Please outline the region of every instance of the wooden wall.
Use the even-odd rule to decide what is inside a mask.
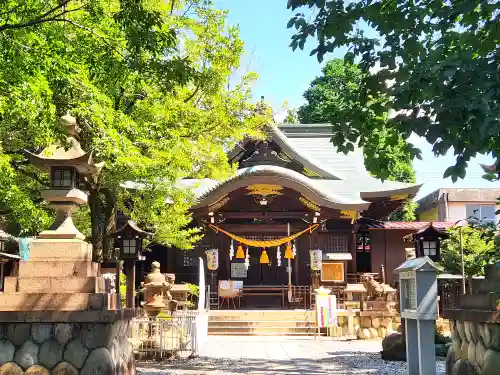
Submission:
[[[382,264],[385,266],[386,274],[386,282],[391,285],[395,280],[395,276],[393,270],[405,261],[405,248],[414,246],[412,244],[404,241],[402,237],[412,232],[409,230],[388,230],[379,229],[375,230],[370,230],[371,240],[372,272],[379,272]]]

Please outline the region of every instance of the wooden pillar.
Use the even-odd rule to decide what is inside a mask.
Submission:
[[[120,278],[122,265],[122,261],[120,260],[116,260],[115,277],[115,288],[116,304],[116,308],[117,310],[121,309],[121,304],[120,283]]]
[[[127,293],[126,297],[127,303],[127,308],[135,308],[135,270],[135,265],[136,261],[134,260],[130,260],[126,262],[127,266]]]
[[[351,249],[352,261],[352,265],[351,269],[353,274],[357,275],[357,247],[356,242],[357,238],[357,226],[355,225],[352,232],[351,241]]]
[[[3,284],[4,286],[4,263],[2,262],[0,262],[0,290],[2,290],[4,289]]]
[[[294,284],[299,286],[299,263],[300,253],[298,245],[298,239],[295,239],[296,255],[293,261],[293,265],[294,269],[292,273],[293,273]],[[290,223],[290,232],[293,233],[292,225]],[[303,248],[302,251],[304,250]]]
[[[211,292],[216,292],[217,290],[217,279],[218,279],[217,275],[217,271],[210,271],[210,288]],[[214,230],[210,230],[210,235],[209,233],[210,238],[209,245],[210,243],[210,248],[217,248],[217,241],[218,237],[216,232]],[[222,254],[219,251],[219,267],[222,263],[220,262]],[[219,223],[215,222],[216,226]]]

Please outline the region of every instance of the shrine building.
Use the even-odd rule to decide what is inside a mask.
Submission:
[[[402,228],[403,232],[386,231],[384,236],[370,234],[383,228],[383,220],[406,201],[415,197],[421,185],[378,180],[370,175],[365,168],[362,150],[358,149],[346,155],[336,151],[331,142],[331,126],[327,124],[281,124],[270,129],[266,140],[245,140],[228,153],[229,161],[238,165],[237,174],[224,181],[207,179],[182,181],[183,186],[192,186],[197,198],[192,210],[193,224],[204,228],[204,238],[192,251],[158,248],[146,254],[145,273],[152,259],[161,261],[162,271],[176,274],[176,282],[196,282],[199,256],[206,260],[206,250],[217,250],[218,260],[217,270],[207,274],[216,280],[241,280],[245,286],[280,286],[285,285],[304,286],[345,284],[358,281],[361,273],[378,273],[385,266],[387,282],[391,282],[393,269],[405,260],[405,244],[401,237],[411,232],[411,228]],[[321,250],[322,264],[319,272],[312,272],[310,250]]]

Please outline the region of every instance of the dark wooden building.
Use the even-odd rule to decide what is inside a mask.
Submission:
[[[205,228],[205,237],[192,251],[185,251],[157,246],[147,253],[143,268],[146,272],[152,259],[161,261],[163,272],[176,273],[176,282],[198,282],[198,257],[204,257],[207,249],[218,249],[219,266],[214,276],[217,280],[232,280],[232,264],[245,261],[230,257],[231,245],[236,255],[238,242],[210,225],[214,226],[234,235],[257,241],[265,241],[283,238],[318,224],[317,230],[303,234],[292,242],[296,255],[291,262],[292,285],[312,285],[309,249],[322,249],[324,269],[318,274],[322,284],[333,284],[356,280],[357,274],[365,272],[378,272],[383,263],[389,274],[404,258],[405,245],[401,237],[412,231],[383,234],[365,223],[379,223],[407,200],[413,198],[419,190],[419,185],[377,180],[366,171],[362,151],[358,149],[347,155],[336,151],[330,142],[331,130],[329,125],[284,124],[270,129],[266,140],[245,140],[228,153],[228,160],[238,166],[237,174],[224,181],[204,180],[183,180],[183,186],[193,186],[197,199],[192,211],[194,224]],[[245,286],[258,285],[264,286],[285,285],[288,281],[288,260],[284,259],[286,245],[266,247],[269,263],[261,264],[262,247],[243,246],[248,255],[246,277],[239,278]],[[340,270],[328,264],[343,262],[343,280],[331,275]],[[381,243],[386,243],[384,251],[380,253]]]

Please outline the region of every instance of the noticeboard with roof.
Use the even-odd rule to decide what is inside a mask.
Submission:
[[[399,274],[400,286],[400,297],[401,317],[411,319],[433,320],[437,318],[437,275],[438,267],[428,256],[407,260],[394,271]]]

